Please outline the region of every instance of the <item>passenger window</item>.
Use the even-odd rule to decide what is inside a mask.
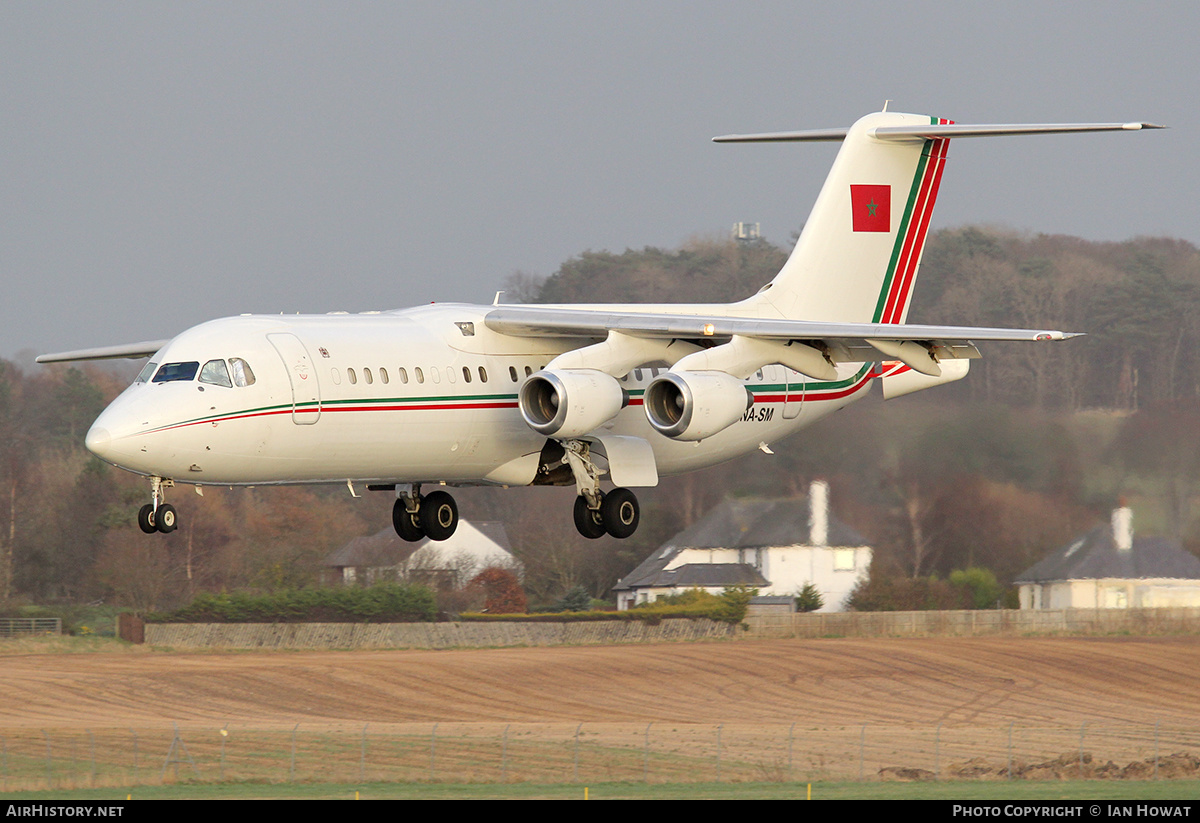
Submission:
[[[440,370],[436,367],[431,367],[430,371],[430,375],[432,382],[436,384],[440,384]]]
[[[462,369],[465,384],[471,382],[471,372],[469,367],[465,366]]]
[[[408,377],[407,370],[403,367],[398,368],[398,373],[402,384],[408,384]]]
[[[139,373],[135,379],[134,383],[143,383],[149,381],[154,372],[157,368],[158,364],[153,362],[148,362]]]
[[[387,384],[389,383],[389,377],[386,368],[380,367],[379,372],[380,379],[382,383]]]
[[[204,364],[199,377],[200,382],[215,385],[231,388],[232,384],[227,367],[224,360],[211,360]]]
[[[516,383],[518,380],[518,375],[517,371],[515,367],[510,365],[509,370],[510,377],[512,382]]]
[[[159,370],[151,382],[158,383],[182,381],[190,381],[194,379],[199,368],[199,361],[197,361],[164,364]]]
[[[633,371],[635,381],[641,381],[643,377],[642,370],[638,368]]]
[[[241,358],[234,357],[229,359],[234,385],[240,387],[246,387],[255,383],[255,377],[247,361]]]
[[[424,377],[422,369],[419,367],[415,367],[414,370],[416,379],[418,383],[424,383]]]
[[[527,377],[531,376],[532,372],[532,370],[530,366],[525,366],[524,369],[525,376]]]
[[[364,368],[363,371],[364,379],[367,384],[373,384],[373,378],[371,370],[368,368]]]
[[[355,370],[352,368],[347,368],[347,374],[350,384],[357,384],[357,376]]]
[[[478,370],[480,381],[486,383],[488,378],[485,368],[481,365]]]
[[[453,367],[446,367],[446,371],[448,382],[453,384],[456,380],[456,376],[455,371]]]
[[[332,381],[334,385],[341,385],[341,374],[339,370],[335,367],[331,369],[331,373]]]

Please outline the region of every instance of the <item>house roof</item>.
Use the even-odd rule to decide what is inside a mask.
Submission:
[[[1016,577],[1014,583],[1039,583],[1052,581],[1111,578],[1139,579],[1145,578],[1200,579],[1200,559],[1183,549],[1178,541],[1164,537],[1134,538],[1131,550],[1117,550],[1110,527],[1099,526],[1068,545],[1058,550]]]
[[[672,537],[662,548],[756,548],[795,545],[810,545],[811,525],[808,497],[778,499],[727,499],[696,523]],[[867,542],[860,534],[830,515],[826,545],[837,546],[864,546]]]
[[[454,535],[446,541],[433,541],[427,538],[411,543],[400,538],[390,526],[373,535],[356,537],[343,546],[329,554],[324,561],[324,566],[337,567],[366,567],[385,568],[399,565],[421,549],[431,548],[451,554],[473,548],[499,549],[511,555],[511,545],[502,523],[497,521],[461,521]]]
[[[811,544],[810,508],[807,496],[778,499],[727,499],[690,527],[676,534],[615,585],[613,590],[627,590],[637,587],[660,586],[770,585],[755,569],[759,581],[740,580],[728,583],[664,582],[664,576],[689,567],[685,565],[665,573],[665,568],[680,551],[690,548],[710,549],[719,548],[747,549]],[[827,546],[864,546],[867,542],[860,534],[829,515]],[[717,568],[744,564],[690,564],[698,567]]]
[[[759,571],[749,564],[718,564],[696,563],[682,565],[656,574],[653,580],[642,584],[646,586],[680,587],[689,588],[721,587],[742,585],[753,586],[765,586],[770,584]]]

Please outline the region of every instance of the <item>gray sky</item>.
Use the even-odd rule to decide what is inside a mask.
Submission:
[[[937,115],[968,123],[1151,120],[1173,127],[1163,132],[957,141],[953,144],[933,225],[989,224],[1108,240],[1160,234],[1200,242],[1190,202],[1200,188],[1195,105],[1200,7],[1193,3],[931,3],[674,2],[98,3],[8,0],[0,6],[0,260],[4,289],[0,312],[0,356],[168,337],[208,318],[240,313],[388,309],[434,300],[486,301],[514,269],[546,275],[579,251],[677,246],[695,234],[725,233],[735,220],[759,221],[767,238],[781,244],[802,223],[837,149],[834,145],[715,146],[709,138],[722,133],[844,126],[892,98],[892,109]]]

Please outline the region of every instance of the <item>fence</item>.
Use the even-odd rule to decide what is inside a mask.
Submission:
[[[61,634],[61,618],[0,618],[0,638],[29,635]]]
[[[94,731],[12,730],[0,731],[0,791],[155,784],[180,781],[364,782],[549,783],[628,781],[654,783],[919,779],[1025,780],[1032,779],[1164,779],[1200,776],[1200,729],[1118,725],[1043,728],[1013,725],[996,728],[863,726],[820,728],[798,723],[768,725],[632,724],[425,724],[303,727],[275,730],[240,728],[98,729]]]
[[[474,647],[578,645],[686,641],[725,638],[736,634],[736,628],[728,623],[704,619],[661,620],[656,626],[640,621],[560,622],[468,622],[375,624],[329,623],[257,624],[144,624],[144,642],[181,649],[206,647],[272,649],[336,648],[340,649],[399,648],[437,649]]]
[[[654,625],[638,621],[542,623],[537,622],[366,624],[145,624],[143,642],[177,648],[224,648],[287,649],[450,648],[644,643],[714,639],[943,636],[1098,635],[1117,634],[1156,635],[1200,632],[1200,608],[1177,607],[1136,609],[990,610],[784,614],[750,614],[745,621],[748,632],[718,621],[694,619],[663,620]],[[122,618],[122,638],[142,643],[141,621]]]
[[[1194,633],[1200,631],[1200,608],[1191,607],[1123,609],[1081,608],[1055,610],[987,610],[773,614],[749,615],[746,620],[750,636],[780,638],[948,636],[1093,635],[1119,634],[1154,635]]]

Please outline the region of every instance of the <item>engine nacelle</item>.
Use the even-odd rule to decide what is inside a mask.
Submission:
[[[593,369],[573,369],[569,370],[542,370],[529,377],[519,391],[519,408],[526,423],[539,434],[561,438],[579,437],[593,431],[617,415],[628,403],[628,395],[613,376]]]
[[[644,403],[645,412],[652,427],[665,436],[678,440],[697,441],[718,433],[739,420],[753,403],[753,395],[742,381],[724,372],[714,371],[666,372],[652,381],[645,390]]]

